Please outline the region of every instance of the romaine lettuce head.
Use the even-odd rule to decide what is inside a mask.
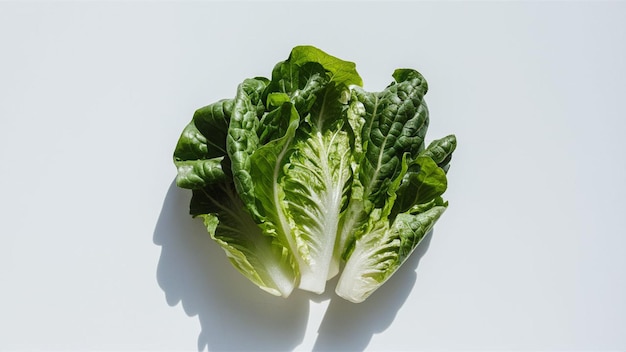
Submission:
[[[339,59],[311,46],[294,47],[288,59],[275,65],[269,78],[257,77],[244,80],[238,87],[234,98],[221,100],[197,110],[192,120],[183,131],[174,152],[178,187],[192,189],[191,215],[202,218],[212,238],[222,247],[234,266],[252,282],[267,292],[286,297],[297,287],[317,293],[323,293],[328,279],[338,274],[345,265],[336,290],[337,294],[353,302],[362,301],[387,280],[405,260],[448,206],[441,197],[447,186],[446,174],[456,142],[454,135],[435,141],[425,148],[424,140],[429,121],[428,110],[423,98],[428,88],[423,76],[413,69],[398,69],[393,74],[394,81],[381,92],[371,93],[361,89],[362,81],[354,63]]]

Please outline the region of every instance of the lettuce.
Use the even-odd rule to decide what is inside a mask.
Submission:
[[[343,270],[335,290],[338,295],[353,302],[361,302],[385,282],[407,258],[446,209],[447,203],[441,197],[447,187],[446,173],[456,144],[454,134],[434,141],[426,148],[424,141],[429,119],[424,97],[427,91],[427,83],[421,74],[411,69],[398,69],[393,74],[394,82],[377,94],[365,91],[354,63],[339,59],[311,46],[298,46],[293,49],[289,57],[275,66],[270,79],[261,77],[246,79],[238,87],[234,98],[222,100],[197,110],[179,138],[174,154],[178,186],[192,190],[190,214],[203,220],[211,237],[222,247],[232,264],[253,283],[271,294],[287,297],[296,288],[318,293],[324,292],[327,281]]]

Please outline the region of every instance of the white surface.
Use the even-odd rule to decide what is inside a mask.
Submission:
[[[626,27],[624,2],[340,3],[86,3],[0,3],[0,350],[234,350],[272,350],[563,349],[626,350],[626,222],[625,209]],[[428,101],[431,113],[430,139],[454,132],[460,141],[450,171],[449,208],[429,241],[385,286],[361,306],[343,302],[331,293],[319,297],[299,292],[286,301],[268,296],[240,277],[206,235],[200,223],[186,216],[189,194],[172,186],[175,171],[170,158],[177,138],[196,108],[233,95],[237,84],[246,77],[270,74],[271,68],[297,44],[313,44],[338,57],[356,62],[368,90],[383,89],[395,67],[418,68],[429,81]]]

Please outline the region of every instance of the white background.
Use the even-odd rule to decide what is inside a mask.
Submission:
[[[318,350],[563,349],[626,350],[626,159],[626,3],[622,2],[443,2],[179,3],[26,3],[0,3],[0,350]],[[393,69],[404,66],[419,69],[429,81],[430,140],[454,132],[460,142],[449,173],[448,210],[429,239],[385,286],[363,304],[345,303],[329,290],[322,297],[299,292],[286,300],[265,294],[236,273],[198,221],[187,216],[188,193],[171,185],[176,172],[171,160],[174,144],[196,108],[233,96],[238,83],[246,77],[269,75],[274,64],[286,58],[292,46],[310,43],[340,58],[355,62],[368,90],[381,90],[390,82]]]

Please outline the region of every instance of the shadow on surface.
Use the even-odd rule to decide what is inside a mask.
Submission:
[[[432,230],[425,237],[415,251],[390,279],[362,303],[357,304],[344,300],[337,296],[333,297],[326,312],[318,332],[318,336],[313,351],[362,351],[368,346],[373,335],[384,331],[390,326],[399,310],[403,305],[416,282],[416,269],[421,259],[428,249],[432,235]],[[334,289],[335,284],[327,286],[327,289]]]
[[[164,291],[168,305],[174,306],[181,302],[187,316],[198,316],[201,327],[201,332],[198,338],[198,350],[230,350],[263,351],[292,350],[303,341],[309,310],[308,297],[296,290],[289,299],[275,297],[262,291],[246,279],[231,265],[222,249],[212,241],[201,220],[191,218],[188,212],[190,192],[180,189],[172,182],[168,190],[154,233],[153,242],[162,248],[157,270],[157,282]]]

